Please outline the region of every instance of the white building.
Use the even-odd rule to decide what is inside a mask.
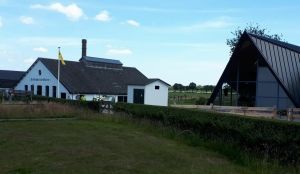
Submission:
[[[86,40],[82,40],[82,58],[78,61],[65,61],[66,65],[60,65],[60,77],[59,90],[58,87],[58,59],[38,58],[23,76],[14,89],[18,90],[33,91],[34,94],[43,96],[60,98],[71,99],[75,100],[80,99],[83,95],[86,100],[92,100],[101,97],[109,97],[118,102],[124,102],[146,104],[153,105],[168,106],[168,88],[170,85],[159,79],[149,79],[134,67],[126,67],[118,60],[99,58],[86,56]]]
[[[143,85],[128,85],[128,92],[127,90],[128,98],[128,103],[138,103],[142,104],[153,105],[168,106],[168,89],[170,85],[163,81],[159,79],[150,79],[148,80],[150,81]]]

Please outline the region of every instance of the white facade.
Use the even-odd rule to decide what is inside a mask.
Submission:
[[[37,63],[33,65],[30,70],[20,81],[15,88],[17,90],[25,90],[25,86],[27,85],[27,91],[31,91],[32,84],[34,88],[33,92],[36,96],[37,94],[38,85],[42,87],[42,96],[46,96],[46,86],[49,86],[49,96],[52,97],[55,95],[55,91],[54,93],[53,88],[54,86],[56,89],[56,96],[54,97],[61,98],[61,93],[65,93],[67,99],[71,99],[72,97],[66,88],[60,83],[59,90],[59,96],[57,92],[58,88],[57,89],[58,82],[57,78],[47,69],[41,61],[38,61]]]
[[[144,101],[143,103],[147,105],[153,105],[164,106],[168,106],[168,90],[169,86],[159,80],[158,80],[144,86],[133,85],[129,85],[128,87],[128,91],[127,95],[128,103],[134,103],[134,89],[140,89],[144,90]]]

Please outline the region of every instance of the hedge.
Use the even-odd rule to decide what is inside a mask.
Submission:
[[[242,151],[253,154],[261,158],[271,160],[275,160],[282,164],[292,165],[296,165],[300,163],[300,124],[283,121],[267,119],[262,119],[225,114],[176,108],[141,105],[121,103],[118,103],[114,106],[116,111],[125,112],[133,116],[133,118],[146,119],[154,121],[159,121],[165,125],[174,127],[183,130],[189,130],[200,136],[201,138],[208,139],[222,143],[233,145]]]

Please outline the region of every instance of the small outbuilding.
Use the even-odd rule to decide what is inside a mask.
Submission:
[[[208,104],[213,103],[219,105],[253,106],[260,107],[275,107],[279,109],[285,109],[289,107],[300,107],[300,47],[295,45],[245,32],[244,32],[237,44],[235,49],[208,102]]]

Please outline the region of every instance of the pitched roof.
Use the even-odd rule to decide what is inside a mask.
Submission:
[[[248,34],[252,41],[258,49],[263,57],[267,63],[270,69],[274,74],[275,78],[277,79],[296,106],[300,106],[300,47],[295,45],[284,42],[279,41],[252,34]]]
[[[15,86],[21,78],[25,72],[21,71],[2,70],[0,70],[0,88],[11,88],[15,87]]]
[[[300,47],[295,45],[280,41],[279,41],[261,36],[244,32],[229,61],[219,81],[208,102],[209,103],[213,101],[217,94],[217,91],[222,83],[226,73],[230,67],[229,65],[233,62],[234,59],[241,58],[240,56],[236,56],[238,53],[239,45],[246,40],[248,40],[253,43],[267,64],[267,65],[274,76],[296,107],[300,107],[300,51]]]
[[[67,88],[69,92],[76,94],[76,93],[89,94],[95,94],[99,93],[106,94],[127,94],[127,85],[133,83],[141,85],[145,84],[148,80],[148,78],[135,68],[129,67],[124,67],[121,69],[114,69],[96,68],[85,66],[84,62],[66,61],[66,66],[61,66],[60,75],[60,80],[63,85]],[[36,62],[40,60],[57,79],[57,60],[53,59],[43,58],[38,58]]]
[[[172,86],[171,85],[164,81],[158,78],[150,78],[147,83],[148,84],[144,84],[146,85],[150,84],[156,81],[159,81],[163,83],[168,86]]]

